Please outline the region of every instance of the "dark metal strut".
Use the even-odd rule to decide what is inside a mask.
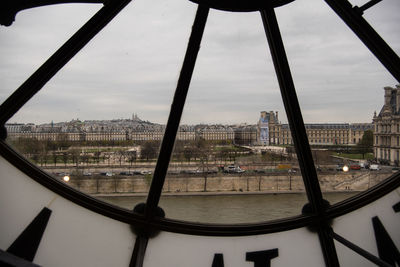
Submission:
[[[321,218],[320,222],[316,227],[322,248],[326,266],[339,266],[337,255],[333,240],[329,235],[328,230],[328,222],[324,220],[326,204],[324,203],[308,140],[302,116],[293,81],[284,46],[275,14],[274,9],[269,9],[261,10],[261,14],[272,57],[281,91],[282,97],[295,146],[303,179],[311,209],[311,212]]]
[[[199,4],[192,29],[180,75],[175,92],[163,140],[161,146],[160,151],[146,203],[144,209],[144,217],[150,224],[158,214],[160,209],[158,205],[161,195],[174,145],[175,140],[189,87],[199,50],[209,11],[209,8]],[[157,229],[139,229],[130,265],[132,267],[142,267],[148,241],[151,236],[156,234]]]
[[[153,178],[147,199],[145,211],[146,218],[152,218],[159,202],[173,148],[181,117],[194,68],[206,22],[208,16],[209,8],[201,5],[199,5],[197,11],[184,60],[171,108],[159,155],[155,169]]]

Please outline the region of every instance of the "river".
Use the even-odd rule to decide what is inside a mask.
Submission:
[[[167,218],[196,222],[207,223],[247,223],[271,220],[283,218],[300,214],[302,208],[307,201],[305,193],[293,193],[289,194],[270,194],[248,195],[206,195],[184,196],[162,196],[159,206],[163,208]],[[146,197],[118,196],[110,197],[98,197],[102,200],[127,209],[131,209],[137,204],[141,202],[145,202]],[[325,193],[324,197],[332,204],[340,201],[357,194],[353,192],[345,193]]]

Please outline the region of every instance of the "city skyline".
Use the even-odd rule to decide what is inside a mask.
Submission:
[[[72,118],[65,121],[57,121],[53,120],[45,122],[38,123],[32,122],[10,121],[5,124],[29,124],[40,125],[57,124],[68,123],[76,121],[85,122],[101,122],[124,121],[134,121],[133,117],[119,117],[121,118],[101,119]],[[257,125],[260,118],[259,118],[253,122],[240,122],[231,124],[227,123],[202,122],[198,123],[182,123],[179,125],[186,125],[190,126],[199,125]],[[322,122],[324,121],[316,122],[310,122],[304,121],[305,124],[326,124],[359,123],[372,123],[372,116],[371,121],[365,122],[366,121],[352,122],[345,121],[333,122]],[[137,117],[137,119],[141,122],[159,125],[164,125],[166,124],[151,121],[145,118],[143,118],[135,113]],[[288,124],[288,122],[279,120],[280,123],[284,124]],[[266,111],[269,112],[271,111]],[[272,111],[275,112],[277,111]]]
[[[197,5],[188,1],[184,2],[175,0],[163,2],[138,0],[130,4],[35,96],[8,122],[39,123],[54,121],[67,121],[73,118],[93,120],[124,118],[133,111],[152,122],[162,124],[166,123]],[[305,123],[371,122],[374,111],[379,112],[383,102],[383,87],[388,86],[394,87],[398,83],[380,64],[375,58],[323,1],[314,0],[306,2],[298,0],[276,10]],[[245,13],[227,13],[211,9],[183,115],[181,124],[196,124],[205,123],[218,124],[257,123],[260,110],[278,110],[280,122],[287,122],[259,12]],[[87,20],[99,9],[99,5],[70,4],[31,9],[18,13],[14,25],[0,29],[0,74],[2,78],[0,93],[0,103],[11,93]],[[386,0],[365,11],[364,16],[398,54],[400,50],[400,1]],[[362,5],[366,1],[356,0],[353,5]]]

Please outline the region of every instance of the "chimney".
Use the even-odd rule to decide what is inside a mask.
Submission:
[[[276,121],[278,122],[279,121],[278,116],[278,111],[276,111]]]
[[[384,105],[390,105],[390,103],[392,88],[390,87],[384,87],[385,92],[384,97]]]

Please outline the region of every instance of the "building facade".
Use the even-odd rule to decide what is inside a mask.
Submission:
[[[261,111],[260,117],[257,125],[258,127],[257,136],[258,138],[257,143],[260,145],[268,145],[279,144],[279,138],[281,131],[282,126],[279,122],[278,117],[278,112],[269,111],[271,112],[263,111]]]
[[[146,122],[134,122],[130,120],[116,120],[112,121],[88,121],[84,123],[78,123],[75,121],[65,123],[37,125],[31,124],[6,124],[7,134],[9,140],[15,140],[21,138],[26,138],[35,139],[41,141],[58,141],[62,140],[71,141],[123,141],[127,140],[140,141],[158,141],[163,139],[165,129],[165,125],[154,124]],[[181,125],[178,130],[176,140],[187,141],[195,140],[200,138],[211,141],[234,141],[235,137],[235,132],[231,126],[219,125],[198,125],[194,126],[186,125]]]
[[[398,85],[394,88],[390,87],[384,87],[384,104],[378,115],[375,113],[373,119],[374,134],[373,135],[373,144],[374,156],[377,161],[383,164],[388,164],[398,166],[400,158],[400,85]]]
[[[312,145],[355,145],[360,142],[363,135],[366,130],[372,130],[373,126],[372,123],[316,123],[312,124],[305,124],[305,126],[309,142]],[[269,111],[271,112],[262,111],[260,117],[258,125],[259,139],[257,143],[260,145],[293,145],[292,135],[288,124],[281,124],[278,119],[278,112]],[[267,129],[268,133],[263,135],[265,138],[261,137],[261,133]]]
[[[163,139],[165,129],[164,125],[152,123],[140,120],[135,114],[131,119],[88,121],[82,122],[78,120],[73,120],[68,122],[44,124],[40,125],[28,124],[6,124],[6,127],[9,139],[28,138],[36,139],[42,141],[46,140],[57,141],[61,140],[72,141],[87,141],[91,142],[100,141],[123,141],[127,140],[138,141],[158,141]],[[280,123],[278,116],[278,112],[270,111],[262,111],[257,124],[249,125],[245,124],[237,125],[228,125],[216,124],[182,125],[179,127],[176,139],[182,141],[192,141],[200,138],[205,140],[214,141],[230,141],[235,144],[248,146],[257,145],[267,146],[272,145],[292,145],[293,141],[289,125]],[[355,145],[360,141],[365,131],[373,129],[371,123],[322,123],[318,124],[305,124],[306,129],[309,141],[311,145]],[[381,136],[379,140],[380,144],[388,143],[387,136]],[[387,150],[379,150],[378,154],[383,153],[388,153]],[[388,123],[380,123],[384,125]]]
[[[258,134],[259,136],[259,131],[257,125],[240,125],[234,128],[234,144],[238,145],[249,146],[257,145],[257,140],[259,139]]]

